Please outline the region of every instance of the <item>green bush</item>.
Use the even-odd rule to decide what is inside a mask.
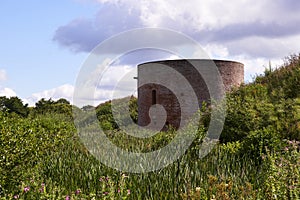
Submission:
[[[22,179],[27,176],[27,172],[31,173],[32,169],[36,167],[48,151],[54,151],[59,149],[61,144],[63,144],[66,140],[72,136],[75,130],[72,124],[62,121],[59,116],[47,115],[32,119],[7,116],[0,111],[0,145],[0,167],[0,185],[6,190],[14,190],[16,185],[19,184]]]
[[[241,146],[240,151],[241,154],[245,154],[251,158],[258,160],[256,161],[261,161],[262,155],[266,155],[266,149],[268,149],[268,151],[274,152],[279,151],[282,147],[282,139],[279,133],[271,127],[267,127],[260,130],[250,131],[249,135],[241,142]]]

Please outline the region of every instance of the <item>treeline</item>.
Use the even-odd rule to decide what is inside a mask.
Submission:
[[[34,107],[29,107],[28,104],[24,104],[20,98],[16,97],[10,97],[0,96],[0,110],[4,113],[22,117],[35,117],[36,115],[55,114],[61,114],[73,120],[73,114],[79,111],[84,112],[88,112],[96,110],[97,117],[99,120],[104,130],[109,130],[118,129],[118,126],[114,119],[113,114],[111,108],[112,100],[102,103],[95,107],[90,105],[86,105],[81,108],[71,104],[67,99],[61,98],[57,100],[47,99],[43,98],[36,102]],[[127,97],[118,100],[114,100],[117,104],[119,108],[125,109],[129,106],[130,111],[130,115],[134,122],[137,122],[137,98],[133,96]],[[129,100],[129,105],[125,105],[124,100]]]
[[[72,106],[68,100],[62,98],[56,101],[52,100],[51,98],[47,100],[43,98],[36,103],[34,107],[29,107],[28,104],[24,104],[20,98],[16,97],[7,97],[3,96],[1,97],[0,98],[0,109],[2,112],[17,115],[23,117],[27,117],[31,115],[51,113],[58,113],[65,114],[71,116],[72,114]]]

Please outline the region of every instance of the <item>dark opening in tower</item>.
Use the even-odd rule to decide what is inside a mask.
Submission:
[[[157,99],[156,90],[152,90],[152,105],[155,105],[157,101]]]

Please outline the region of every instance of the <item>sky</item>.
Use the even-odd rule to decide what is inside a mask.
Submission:
[[[235,60],[245,64],[245,81],[250,83],[257,74],[261,74],[270,63],[273,68],[280,66],[284,62],[284,58],[292,54],[299,54],[300,44],[300,0],[231,0],[230,3],[219,0],[190,0],[186,1],[174,0],[46,0],[28,0],[24,1],[10,0],[2,0],[0,4],[0,96],[18,96],[26,103],[32,106],[41,98],[54,99],[64,98],[72,102],[75,83],[80,72],[90,55],[92,50],[98,45],[117,34],[137,28],[161,28],[171,30],[186,35],[199,43],[210,58]],[[95,104],[112,98],[112,93],[115,83],[126,73],[136,68],[136,64],[149,60],[178,58],[168,52],[147,49],[129,53],[113,61],[115,65],[105,72],[105,88],[97,92]],[[103,58],[106,62],[105,56],[115,52],[107,52]]]

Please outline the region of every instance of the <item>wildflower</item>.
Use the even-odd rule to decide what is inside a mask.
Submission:
[[[70,200],[71,199],[70,196],[67,195],[65,199],[66,200]]]
[[[101,178],[98,180],[101,182],[104,180]]]
[[[103,192],[103,195],[107,195],[109,193],[107,192]]]
[[[118,193],[122,192],[120,191],[122,190],[118,189]]]
[[[14,195],[14,199],[18,199],[19,197],[19,195]]]
[[[289,189],[293,190],[295,187],[296,186],[291,185],[290,184]]]
[[[24,192],[28,192],[30,189],[30,187],[28,186],[24,188]]]
[[[128,189],[127,192],[128,195],[132,192]]]
[[[41,187],[39,190],[42,194],[45,190],[45,183],[43,183],[42,182]]]
[[[290,149],[287,147],[285,147],[285,151],[288,151]]]
[[[78,188],[75,192],[76,195],[80,194],[81,190],[79,189]]]
[[[127,174],[122,174],[123,179],[124,178],[128,178],[130,176],[125,175]]]
[[[110,180],[109,179],[109,177],[106,177],[106,181]]]

